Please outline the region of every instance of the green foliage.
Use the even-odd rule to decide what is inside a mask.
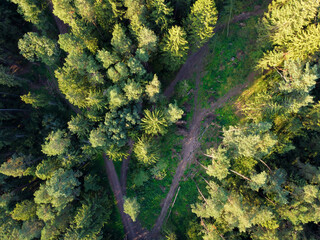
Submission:
[[[162,135],[166,133],[166,128],[168,125],[167,121],[164,114],[161,110],[156,110],[152,111],[152,112],[146,109],[144,112],[144,118],[141,119],[141,124],[142,128],[146,134],[153,135],[158,135],[158,134]]]
[[[138,214],[139,216],[140,207],[139,203],[138,203],[136,198],[125,198],[124,201],[124,212],[129,215],[134,222],[136,221]]]
[[[102,236],[101,231],[105,223],[109,220],[111,211],[106,211],[109,203],[109,199],[105,195],[101,196],[96,195],[94,196],[87,196],[85,200],[82,203],[81,207],[77,209],[77,212],[75,216],[71,226],[67,231],[65,239],[85,239],[89,240],[94,239],[101,239]]]
[[[167,173],[166,168],[167,170],[167,163],[163,161],[159,161],[151,170],[151,172],[154,178],[158,180],[161,180],[166,177]]]
[[[159,80],[158,79],[157,75],[155,74],[153,77],[152,81],[150,82],[146,85],[146,89],[145,91],[151,102],[155,102],[157,99],[158,95],[160,92],[160,88],[161,84]]]
[[[131,41],[126,35],[124,27],[119,24],[114,25],[114,29],[112,35],[111,44],[115,49],[117,51],[122,55],[129,54],[131,50]]]
[[[92,107],[90,108],[95,108],[99,110],[100,110],[105,107],[105,101],[104,97],[102,93],[98,91],[90,91],[87,98],[86,97],[87,102],[87,106]]]
[[[26,156],[22,154],[13,154],[9,159],[0,166],[0,173],[8,176],[19,177],[25,176],[27,175],[31,175],[34,173],[34,169],[32,166],[35,161],[32,156]]]
[[[149,165],[158,161],[159,159],[159,153],[156,148],[154,144],[151,139],[146,137],[141,137],[143,138],[139,138],[134,145],[134,146],[133,150],[139,162],[140,162],[145,165]]]
[[[21,82],[16,79],[15,79],[13,75],[9,73],[9,69],[5,67],[2,65],[0,65],[0,83],[1,85],[5,85],[9,87],[21,86]]]
[[[264,123],[262,122],[258,124],[253,124],[239,128],[230,126],[228,130],[224,130],[224,135],[223,144],[228,146],[229,156],[239,157],[238,156],[262,158],[271,152],[272,148],[277,142],[277,138],[271,133],[269,131],[272,125],[269,123]]]
[[[144,62],[148,62],[149,58],[149,56],[148,52],[144,49],[138,48],[140,49],[137,49],[136,53],[136,57],[139,61]]]
[[[162,49],[164,57],[164,63],[169,70],[173,71],[177,70],[180,66],[185,60],[187,56],[189,47],[188,48],[188,43],[186,39],[186,34],[182,27],[177,26],[173,26],[173,27],[169,29],[168,33],[165,37],[162,44]]]
[[[90,133],[89,140],[92,146],[92,147],[96,148],[97,147],[103,147],[107,144],[106,139],[105,127],[103,125],[99,125],[99,127],[95,129],[93,129]]]
[[[262,43],[266,43],[271,46],[260,61],[258,67],[266,69],[269,67],[277,67],[282,63],[284,59],[299,60],[297,59],[304,60],[309,56],[315,53],[319,47],[319,36],[320,28],[314,24],[313,20],[318,13],[319,2],[308,0],[300,1],[296,0],[286,3],[281,0],[271,2],[268,11],[261,22],[260,29],[260,40]]]
[[[32,23],[37,26],[40,30],[47,30],[50,26],[46,13],[45,8],[46,5],[39,4],[41,3],[36,0],[9,0],[12,2],[18,5],[18,12],[22,15],[23,15],[25,20]]]
[[[141,96],[143,92],[142,86],[138,83],[140,82],[134,82],[134,80],[130,80],[130,78],[127,83],[125,85],[123,90],[124,90],[126,96],[129,101],[134,101],[138,102],[141,98]]]
[[[128,62],[128,65],[130,69],[130,71],[132,74],[136,74],[140,76],[144,75],[146,72],[146,71],[143,66],[137,58],[133,57],[134,58],[130,58]]]
[[[136,173],[133,180],[134,184],[136,187],[140,187],[144,185],[144,183],[148,181],[149,177],[147,173],[145,171],[141,170],[140,171]]]
[[[61,130],[58,130],[54,132],[51,132],[45,140],[45,144],[42,145],[42,152],[49,156],[60,155],[66,153],[67,149],[68,148],[70,144],[70,140],[65,132]]]
[[[166,117],[169,123],[169,124],[173,124],[174,123],[180,119],[181,119],[184,112],[183,110],[178,107],[176,102],[173,104],[170,103],[168,108],[166,112],[167,116],[168,117]]]
[[[64,33],[66,34],[61,34],[60,33],[58,42],[59,44],[61,49],[70,54],[81,54],[85,51],[84,50],[86,47],[83,41],[79,38],[74,35],[75,34],[69,33]]]
[[[44,107],[48,105],[48,97],[42,93],[32,93],[28,92],[30,93],[21,96],[21,100],[27,104],[31,104],[34,108]]]
[[[56,70],[55,72],[55,76],[58,80],[59,86],[59,90],[66,95],[66,97],[70,102],[72,104],[79,107],[86,107],[86,103],[87,103],[86,99],[88,94],[87,91],[88,87],[88,83],[84,81],[76,81],[82,79],[81,75],[74,69],[72,67],[68,66],[64,66],[64,67]]]
[[[46,159],[41,162],[41,163],[37,165],[35,174],[36,174],[37,177],[43,180],[45,180],[51,178],[55,170],[56,170],[60,167],[54,159]]]
[[[191,12],[188,17],[188,31],[190,35],[190,42],[194,47],[199,48],[211,38],[214,34],[214,28],[217,21],[217,11],[213,0],[197,0],[191,8]]]
[[[51,204],[55,211],[61,211],[71,202],[79,195],[80,191],[79,185],[80,185],[78,178],[81,174],[72,170],[65,170],[61,168],[54,172],[51,178],[47,180],[45,184],[41,184],[39,189],[34,193],[35,198],[34,199],[35,203],[40,204]],[[37,212],[39,219],[41,217]]]
[[[109,88],[108,88],[107,92],[107,96],[109,101],[109,105],[111,109],[116,109],[124,105],[126,101],[125,98],[124,94],[121,91],[117,86],[113,86]]]
[[[151,12],[150,17],[151,20],[155,25],[156,30],[159,31],[159,30],[162,32],[168,29],[172,21],[171,16],[172,18],[173,10],[164,0],[150,0],[148,1],[147,2],[147,6]]]
[[[36,215],[36,206],[34,202],[29,200],[24,200],[23,202],[17,203],[14,209],[11,213],[12,218],[16,220],[19,220],[26,221],[32,218]]]
[[[52,40],[44,36],[38,36],[40,35],[34,32],[30,32],[25,34],[23,38],[19,40],[18,45],[20,52],[24,57],[30,61],[34,62],[35,61],[41,61],[50,66],[56,63],[59,54],[58,51],[57,44]]]
[[[114,53],[110,53],[109,51],[102,49],[103,50],[98,50],[97,59],[103,63],[103,67],[106,69],[108,69],[111,65],[116,63],[116,62],[120,61],[120,58]]]
[[[207,169],[207,173],[209,176],[213,176],[220,180],[224,179],[228,174],[228,169],[230,166],[230,161],[227,157],[226,154],[226,150],[219,146],[217,150],[213,149],[208,150],[207,155],[211,157],[212,157],[212,165],[209,165]]]
[[[68,123],[68,127],[70,131],[74,134],[77,134],[79,137],[86,136],[87,133],[89,132],[90,124],[84,117],[84,116],[77,114],[76,116],[72,116],[70,121]]]
[[[106,112],[104,125],[105,125],[107,131],[108,141],[109,144],[114,144],[120,147],[121,147],[127,143],[128,135],[128,130],[134,128],[134,125],[135,126],[140,123],[140,118],[138,113],[138,109],[140,109],[136,106],[132,106],[134,107],[127,107],[117,111],[114,111],[107,113]]]
[[[139,32],[138,35],[138,43],[139,41],[138,47],[144,49],[149,52],[150,51],[152,52],[156,50],[157,41],[157,37],[153,31],[145,27],[142,27]]]

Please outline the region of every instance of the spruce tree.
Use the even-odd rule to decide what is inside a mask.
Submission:
[[[217,11],[213,0],[197,0],[191,8],[191,12],[188,16],[188,30],[190,37],[190,42],[193,47],[198,48],[208,41],[214,34],[214,28],[217,21]]]
[[[187,56],[189,47],[188,48],[188,43],[186,39],[186,34],[182,27],[176,26],[174,26],[170,29],[169,29],[168,33],[164,39],[162,45],[162,49],[164,57],[164,62],[169,70],[173,71],[178,69],[180,65],[184,62]]]

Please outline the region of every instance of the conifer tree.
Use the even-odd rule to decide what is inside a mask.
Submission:
[[[171,24],[172,20],[171,18],[173,13],[173,9],[163,0],[148,0],[147,3],[148,10],[151,11],[150,17],[151,21],[155,24],[155,29],[162,32],[168,29],[168,28]]]
[[[318,13],[317,12],[319,5],[318,1],[305,0],[301,1],[295,0],[286,3],[280,0],[278,1],[273,1],[269,6],[269,8],[260,25],[260,42],[265,45],[270,44],[267,49],[263,58],[259,62],[259,67],[265,69],[269,67],[276,67],[282,64],[285,58],[293,60],[305,60],[309,56],[315,53],[320,46],[319,43],[319,34],[320,28],[313,23],[313,20]]]
[[[166,127],[168,126],[167,121],[165,118],[164,113],[160,110],[148,111],[150,110],[145,110],[144,113],[144,118],[141,119],[142,123],[141,122],[142,128],[145,132],[146,133],[152,135],[158,135],[158,134],[162,135],[166,133]]]
[[[162,44],[162,49],[164,57],[164,62],[166,65],[168,69],[173,71],[178,69],[178,68],[185,60],[187,56],[188,50],[189,49],[185,31],[180,27],[178,26],[173,26],[168,32]]]
[[[0,64],[0,83],[1,85],[5,85],[9,87],[20,86],[21,86],[21,81],[20,81],[13,76],[13,75],[9,73],[9,69],[4,66]]]
[[[136,198],[125,198],[124,205],[124,212],[128,214],[134,222],[135,222],[139,213],[140,205],[138,203]]]
[[[24,57],[33,62],[34,61],[41,61],[50,66],[56,63],[58,55],[58,53],[57,44],[52,40],[44,36],[39,36],[37,33],[33,32],[28,32],[30,33],[26,33],[22,39],[20,39],[18,45],[21,53]]]
[[[44,107],[48,105],[49,101],[48,102],[48,97],[41,93],[32,93],[28,92],[30,93],[21,96],[21,100],[27,104],[31,104],[32,106],[36,108],[40,107]]]
[[[51,25],[47,15],[45,5],[41,5],[40,1],[34,0],[9,0],[12,2],[18,5],[18,12],[22,15],[23,15],[25,20],[32,23],[40,29],[38,30],[48,30]]]
[[[121,55],[129,54],[131,50],[131,44],[132,44],[131,40],[127,37],[125,32],[125,28],[119,24],[114,25],[114,29],[112,35],[111,44],[117,52],[118,51]]]
[[[199,48],[211,38],[214,34],[214,27],[217,21],[217,11],[213,0],[197,0],[191,8],[191,11],[188,17],[188,23],[189,25],[188,30],[190,37],[190,42],[194,47]]]
[[[143,137],[138,139],[135,144],[133,149],[136,156],[139,162],[143,163],[141,164],[149,165],[158,161],[159,159],[159,153],[156,149],[152,141],[148,138],[144,136]]]
[[[49,156],[60,155],[66,152],[70,144],[70,140],[65,132],[61,130],[57,130],[56,132],[51,132],[47,138],[46,137],[46,141],[44,145],[42,145],[42,150],[45,154]]]
[[[160,88],[161,84],[156,74],[153,77],[152,81],[149,82],[146,86],[146,93],[149,98],[151,102],[155,102],[156,101],[158,96],[160,92]]]

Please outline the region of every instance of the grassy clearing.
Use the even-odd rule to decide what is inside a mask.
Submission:
[[[253,17],[245,21],[230,25],[229,34],[227,34],[227,30],[225,29],[221,32],[217,33],[210,43],[210,51],[211,53],[208,59],[208,64],[206,68],[207,73],[202,80],[202,84],[200,90],[200,96],[203,107],[209,107],[210,102],[214,101],[218,98],[224,95],[235,86],[246,81],[249,73],[253,71],[253,67],[255,64],[256,60],[262,53],[257,49],[255,41],[257,37],[256,25],[258,21],[258,17]]]

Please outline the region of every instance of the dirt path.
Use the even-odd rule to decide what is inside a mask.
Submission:
[[[173,95],[176,84],[181,81],[186,79],[190,79],[192,78],[194,73],[199,73],[199,66],[203,63],[200,63],[207,55],[209,51],[209,44],[207,43],[202,47],[197,51],[198,52],[193,53],[189,56],[184,64],[180,69],[177,74],[175,78],[166,89],[165,88],[164,95],[169,99]],[[261,6],[256,6],[254,11],[252,12],[245,12],[238,15],[234,16],[230,23],[235,23],[241,21],[243,21],[253,16],[257,16],[262,15],[265,11],[266,10],[260,7]],[[217,24],[214,31],[216,32],[219,31],[227,26],[227,24]],[[271,0],[266,1],[271,3]]]
[[[190,130],[189,131],[187,136],[183,139],[182,149],[181,153],[182,159],[179,164],[174,177],[169,191],[164,201],[162,209],[160,214],[150,234],[151,239],[156,239],[160,231],[170,205],[177,189],[179,185],[180,180],[184,173],[187,167],[193,159],[195,152],[200,145],[197,138],[199,134],[201,122],[204,119],[206,112],[202,110],[199,106],[198,91],[200,84],[201,79],[204,75],[205,56],[208,50],[208,43],[196,53],[190,56],[190,57],[184,66],[180,70],[175,80],[178,82],[180,78],[184,79],[189,75],[196,73],[196,86],[194,100],[194,112]],[[168,97],[173,94],[174,85],[173,87],[169,88],[165,95]],[[197,59],[196,61],[192,61],[192,59]]]
[[[159,216],[150,234],[150,239],[158,239],[159,234],[168,210],[179,184],[180,180],[184,173],[187,167],[192,161],[196,151],[200,146],[198,138],[200,132],[201,122],[209,115],[213,113],[217,109],[222,107],[230,99],[240,94],[250,83],[254,81],[255,71],[249,74],[246,83],[237,86],[230,90],[227,94],[220,98],[215,102],[211,104],[209,109],[201,109],[199,105],[198,92],[201,79],[204,74],[204,62],[209,51],[209,45],[207,43],[195,53],[191,54],[179,71],[174,80],[167,88],[163,94],[168,98],[169,98],[173,95],[175,86],[179,81],[186,79],[191,79],[195,73],[196,75],[196,85],[195,94],[194,113],[190,129],[187,136],[183,141],[181,154],[182,158],[178,166],[169,191],[165,199]],[[252,16],[261,15],[265,10],[257,7],[254,12],[247,13],[243,13],[233,18],[232,23],[247,19]],[[216,27],[216,31],[223,28],[225,25],[220,25]]]
[[[120,177],[120,181],[122,192],[125,196],[126,195],[126,191],[127,175],[128,170],[129,166],[129,163],[131,159],[132,149],[133,151],[133,146],[134,142],[131,140],[129,140],[129,145],[128,158],[127,156],[124,160],[123,158],[121,169]]]
[[[123,162],[121,173],[121,185],[119,179],[115,170],[114,163],[110,160],[103,154],[104,161],[105,163],[105,167],[109,182],[114,195],[124,228],[125,234],[125,239],[134,240],[143,239],[147,233],[141,226],[140,222],[133,222],[129,215],[124,212],[124,203],[123,192],[125,195],[126,187],[126,179],[128,167],[133,144],[130,140],[129,144],[130,146],[129,155]],[[67,25],[52,13],[60,34],[68,33],[68,25]],[[63,98],[72,109],[75,113],[81,114],[81,111],[70,103],[60,91],[57,81],[53,78],[54,87],[56,90]],[[51,0],[48,0],[50,12],[54,11],[53,10],[53,6]],[[47,69],[53,74],[51,69],[49,68]]]
[[[116,202],[117,206],[119,210],[122,222],[124,226],[125,234],[126,235],[125,239],[134,240],[143,239],[144,237],[147,233],[142,229],[140,224],[137,222],[133,222],[130,217],[130,216],[124,213],[124,203],[123,196],[119,180],[114,167],[112,160],[109,160],[105,154],[103,154],[104,161],[109,183],[113,192]]]

